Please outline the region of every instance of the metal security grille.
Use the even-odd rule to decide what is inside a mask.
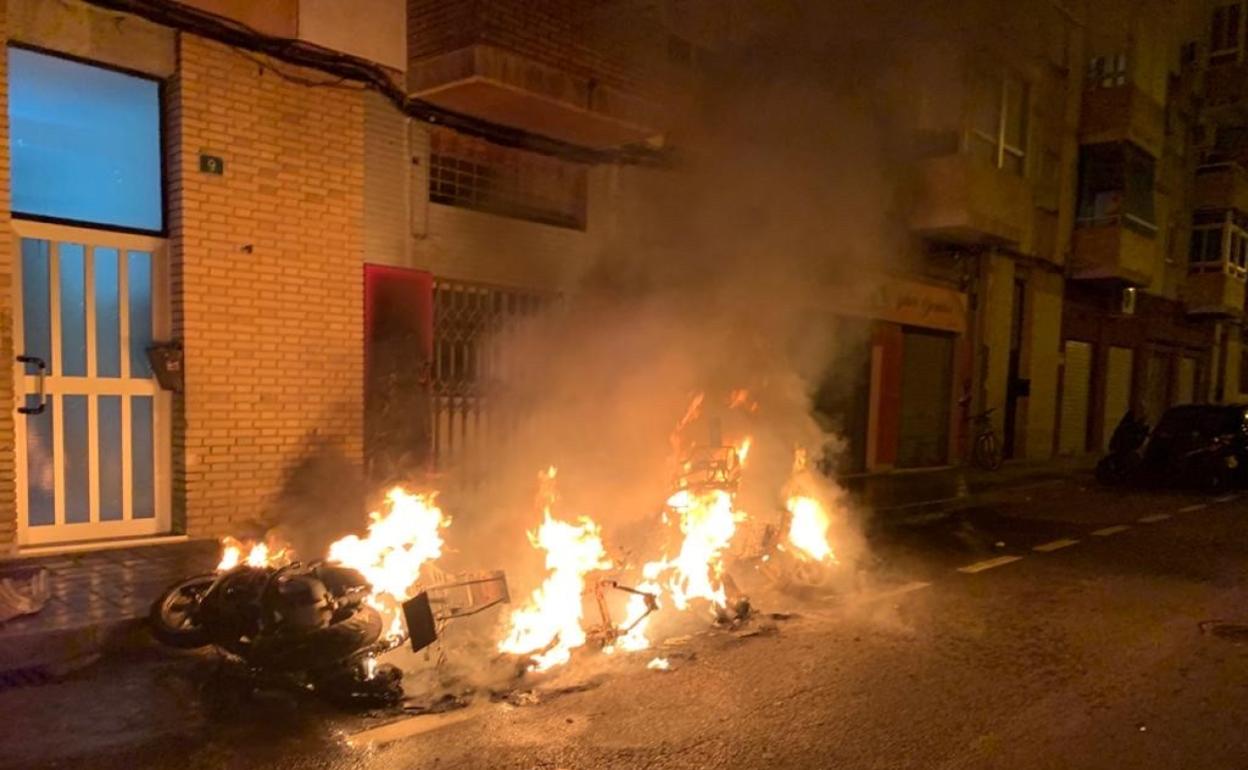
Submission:
[[[507,288],[463,282],[436,280],[434,284],[434,345],[431,372],[431,391],[433,418],[433,456],[436,469],[445,469],[453,465],[471,474],[473,467],[479,467],[484,448],[505,438],[512,420],[490,402],[507,378],[502,352],[502,333],[524,319],[531,318],[550,306],[557,295],[531,290]]]
[[[471,138],[440,131],[432,133],[429,169],[429,195],[432,202],[575,229],[583,229],[585,225],[586,197],[586,173],[585,166],[491,145]]]

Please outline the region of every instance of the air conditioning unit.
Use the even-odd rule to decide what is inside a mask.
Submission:
[[[1137,290],[1135,287],[1127,287],[1121,290],[1119,311],[1124,315],[1134,315],[1136,306]]]

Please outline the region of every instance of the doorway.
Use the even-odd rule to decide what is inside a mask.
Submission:
[[[171,411],[169,394],[159,388],[147,358],[147,346],[168,334],[169,324],[165,245],[162,239],[14,220],[17,242],[14,276],[15,430],[20,544],[31,545],[159,534],[170,530],[169,473]]]
[[[900,419],[897,466],[901,468],[935,467],[948,463],[954,343],[952,334],[909,328],[903,329]]]
[[[1026,283],[1024,279],[1016,278],[1013,285],[1013,297],[1007,379],[1007,389],[1003,425],[1004,429],[1003,454],[1006,459],[1012,459],[1016,456],[1018,412],[1018,400],[1028,395],[1027,382],[1020,377],[1021,367],[1021,357],[1025,312]]]

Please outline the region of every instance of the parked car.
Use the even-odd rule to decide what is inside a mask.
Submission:
[[[1122,462],[1123,447],[1119,446],[1118,463],[1130,469],[1118,479],[1221,488],[1244,483],[1248,478],[1248,405],[1189,404],[1172,407],[1165,412],[1138,452],[1138,463]],[[1103,464],[1116,455],[1113,451]]]

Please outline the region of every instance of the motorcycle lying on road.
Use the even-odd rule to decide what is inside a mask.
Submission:
[[[318,561],[275,566],[240,565],[228,570],[189,577],[171,586],[154,601],[149,614],[150,627],[157,640],[173,648],[192,649],[214,646],[245,665],[254,678],[272,680],[317,692],[340,705],[379,705],[395,703],[403,698],[402,672],[392,664],[378,664],[377,657],[409,641],[416,652],[435,642],[446,622],[508,601],[505,579],[501,572],[477,573],[428,587],[401,605],[407,631],[398,637],[383,634],[383,617],[368,601],[372,587],[360,572],[334,563]],[[460,589],[457,603],[453,591]]]
[[[149,617],[152,633],[160,642],[175,648],[192,649],[213,645],[244,663],[253,673],[273,674],[327,695],[331,700],[392,702],[401,697],[401,672],[392,666],[375,666],[375,656],[391,646],[382,640],[382,621],[379,612],[365,602],[371,588],[359,571],[323,562],[275,567],[237,566],[227,571],[193,576],[170,587],[154,602]]]

